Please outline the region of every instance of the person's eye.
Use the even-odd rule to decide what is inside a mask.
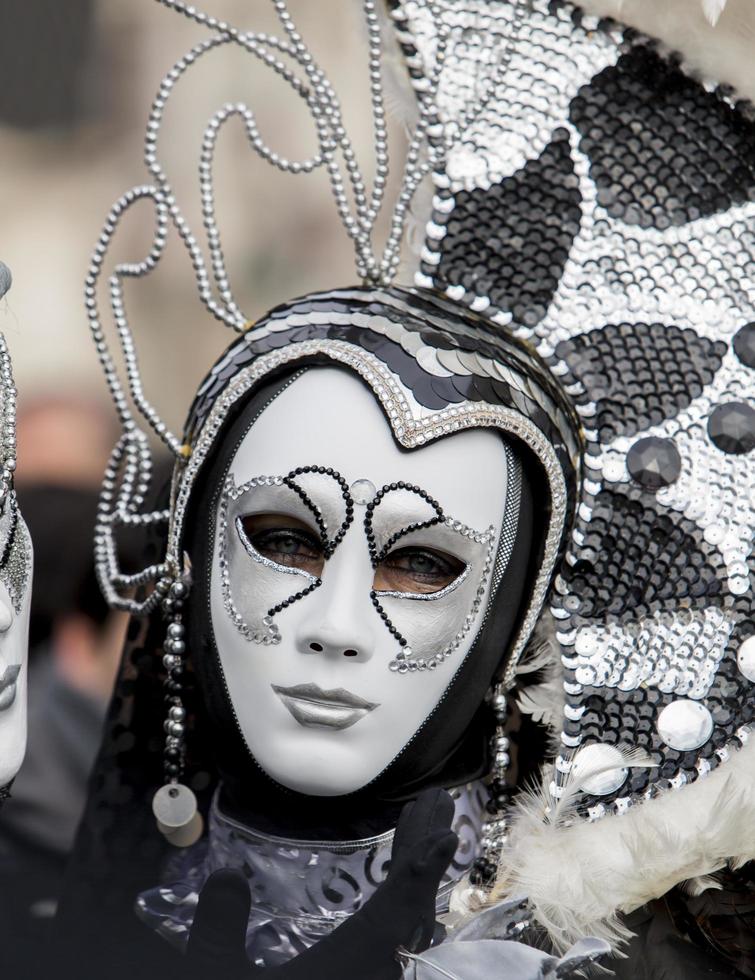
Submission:
[[[317,535],[303,523],[293,518],[282,515],[250,515],[241,519],[243,530],[248,540],[257,553],[280,565],[304,570],[317,577],[321,574],[324,560],[322,545]]]
[[[442,590],[458,578],[464,570],[465,563],[450,555],[427,548],[405,547],[392,552],[386,556],[376,570],[373,588],[377,591],[391,591],[424,594],[429,594]]]

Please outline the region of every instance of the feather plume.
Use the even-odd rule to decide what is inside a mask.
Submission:
[[[512,817],[509,843],[501,857],[498,878],[489,900],[498,901],[512,895],[527,894],[536,920],[547,930],[556,948],[562,950],[580,936],[589,935],[608,940],[617,950],[630,934],[618,917],[662,895],[683,881],[713,874],[726,866],[755,858],[755,739],[751,741],[715,771],[678,790],[670,790],[621,814],[589,823],[576,815],[577,786],[570,786],[562,799],[554,804],[547,789],[547,774],[541,787],[525,795]],[[626,763],[643,764],[642,760],[627,753]]]
[[[685,894],[694,897],[700,896],[705,892],[711,890],[719,890],[723,887],[715,875],[702,875],[687,880],[681,883],[680,888]]]
[[[702,0],[703,11],[708,21],[715,26],[723,11],[728,0]]]
[[[521,678],[538,671],[542,671],[542,678],[536,683],[521,687],[516,703],[523,713],[531,716],[534,721],[547,726],[553,737],[557,737],[563,718],[565,695],[563,684],[563,669],[560,650],[556,639],[554,622],[549,613],[545,612],[540,618],[529,642],[516,669],[517,678]]]
[[[708,21],[712,26],[716,25],[727,4],[728,0],[701,0],[702,9],[705,16]],[[625,5],[626,0],[616,0],[616,8],[617,12],[621,13]]]

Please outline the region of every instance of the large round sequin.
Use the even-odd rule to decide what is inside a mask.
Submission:
[[[595,796],[604,796],[614,793],[625,783],[629,770],[623,766],[623,758],[620,752],[615,746],[599,743],[590,743],[578,751],[573,761],[570,775],[582,791]]]
[[[687,751],[699,748],[710,738],[713,730],[713,721],[710,711],[701,703],[686,699],[681,699],[672,702],[663,709],[658,716],[657,727],[661,739],[669,746],[679,751]]]
[[[721,450],[726,453],[739,455],[747,453],[755,447],[755,409],[743,402],[733,402],[720,405],[712,412],[708,421],[708,432],[713,443]]]
[[[755,368],[755,322],[750,322],[738,330],[733,341],[733,348],[736,355],[741,363],[751,368]]]
[[[681,471],[681,458],[672,440],[653,437],[646,437],[635,442],[627,454],[627,469],[634,480],[647,489],[656,490],[669,485],[677,479]]]
[[[751,635],[740,645],[737,656],[737,661],[739,669],[744,676],[750,681],[755,683],[755,635]]]

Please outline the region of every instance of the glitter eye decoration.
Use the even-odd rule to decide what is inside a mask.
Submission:
[[[281,634],[275,619],[282,612],[320,586],[322,569],[342,540],[353,520],[353,503],[345,481],[333,468],[312,465],[297,468],[285,475],[256,476],[238,486],[232,473],[228,475],[218,514],[220,583],[226,612],[238,631],[251,642],[265,644],[280,642]]]
[[[0,581],[6,588],[16,613],[20,612],[22,603],[28,584],[31,564],[30,557],[30,547],[27,528],[20,517],[14,493],[7,493],[3,496],[0,511]]]
[[[389,670],[404,673],[436,669],[459,647],[476,620],[490,574],[496,540],[495,529],[491,527],[481,533],[445,514],[438,501],[422,488],[402,481],[384,486],[372,496],[365,508],[364,529],[374,575],[370,598],[377,614],[398,645],[395,657],[389,664]],[[437,640],[440,623],[451,640],[439,648]],[[435,600],[445,600],[453,592],[454,597],[435,606]]]
[[[464,562],[452,555],[433,549],[418,547],[403,547],[388,553],[376,568],[373,588],[378,594],[433,596],[445,591],[458,582],[470,567]]]
[[[244,516],[237,518],[236,526],[239,534],[247,550],[253,549],[257,556],[272,562],[285,570],[299,570],[315,578],[321,575],[325,559],[323,544],[317,532],[300,520],[285,514],[267,514],[263,513]]]

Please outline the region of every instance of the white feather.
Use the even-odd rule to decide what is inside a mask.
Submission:
[[[589,823],[575,815],[576,787],[571,787],[554,808],[545,786],[523,798],[512,819],[509,842],[501,858],[498,878],[489,900],[494,901],[526,893],[538,922],[548,931],[557,949],[563,949],[585,934],[605,939],[617,948],[630,934],[619,918],[619,913],[628,913],[684,881],[707,876],[727,866],[755,859],[755,738],[713,772],[680,789],[667,791],[654,799],[632,807],[624,815],[608,817]]]
[[[723,11],[728,0],[702,0],[703,11],[708,21],[715,26]]]
[[[519,678],[539,670],[543,672],[542,679],[537,683],[522,687],[517,698],[517,705],[523,713],[531,716],[534,721],[548,727],[553,743],[554,752],[558,751],[558,736],[564,715],[565,693],[563,685],[563,666],[561,662],[561,652],[556,638],[554,621],[548,612],[543,612],[515,672]]]
[[[687,880],[680,885],[681,890],[687,894],[694,897],[698,896],[709,890],[721,890],[722,886],[715,875],[702,875]]]

